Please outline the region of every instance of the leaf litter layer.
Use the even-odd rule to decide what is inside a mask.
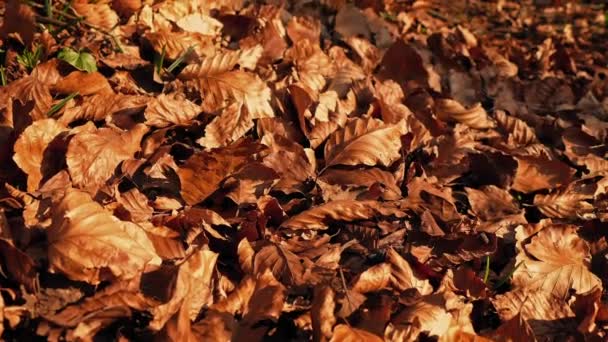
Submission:
[[[39,340],[306,341],[522,341],[607,340],[608,309],[604,289],[608,276],[608,130],[607,7],[602,1],[353,1],[329,0],[288,2],[198,1],[194,0],[34,1],[7,0],[0,5],[0,77],[0,314],[3,340]]]

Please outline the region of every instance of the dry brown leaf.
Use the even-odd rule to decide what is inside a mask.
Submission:
[[[332,335],[333,327],[336,321],[335,313],[335,292],[328,286],[318,285],[315,289],[313,297],[313,301],[311,311],[311,316],[313,331],[313,341],[320,341],[329,339]]]
[[[35,13],[30,6],[18,0],[10,0],[5,3],[5,7],[4,18],[0,32],[3,39],[6,39],[10,33],[17,33],[25,45],[28,46],[32,43],[36,27]]]
[[[75,186],[85,189],[96,189],[105,183],[110,178],[121,161],[132,158],[135,153],[140,150],[140,142],[143,136],[148,130],[147,126],[138,123],[132,130],[125,132],[111,128],[104,128],[96,129],[91,132],[86,132],[77,133],[70,141],[66,154],[66,159],[70,175]]]
[[[197,140],[197,143],[206,148],[213,148],[225,146],[232,142],[237,140],[242,137],[245,133],[253,127],[253,119],[248,110],[247,107],[238,102],[232,104],[223,110],[221,114],[212,121],[205,129],[205,136]]]
[[[255,290],[256,282],[252,276],[247,276],[241,280],[241,281],[234,291],[231,292],[227,297],[211,306],[211,309],[216,310],[219,312],[224,312],[232,314],[230,315],[241,314],[247,311],[247,306]]]
[[[439,99],[435,101],[435,112],[440,120],[447,121],[455,121],[466,125],[475,129],[486,129],[495,127],[495,123],[491,120],[479,102],[477,104],[468,109],[458,102],[450,99]]]
[[[380,184],[385,188],[382,198],[386,200],[396,200],[401,198],[401,190],[397,185],[397,181],[392,173],[390,173],[379,168],[368,168],[364,169],[351,170],[335,169],[329,169],[323,173],[320,179],[330,184],[343,186],[348,185],[356,187],[371,187],[375,184]]]
[[[337,200],[310,209],[292,217],[281,225],[282,227],[295,230],[304,229],[326,229],[332,221],[351,221],[369,219],[378,216],[389,216],[391,215],[400,216],[404,215],[400,210],[384,205],[380,202],[372,201]]]
[[[185,310],[185,314],[192,320],[196,318],[203,307],[208,307],[213,304],[212,287],[212,278],[215,271],[215,264],[219,254],[206,250],[201,250],[189,256],[185,262],[180,265],[175,285],[175,290],[171,299],[169,302],[156,306],[151,310],[154,315],[154,319],[150,323],[150,328],[154,330],[160,330],[170,318],[180,309]]]
[[[283,309],[283,306],[286,295],[286,290],[283,284],[278,281],[270,270],[266,269],[257,276],[255,288],[247,307],[247,312],[243,317],[242,323],[246,324],[250,326],[262,320],[270,320],[277,321]]]
[[[444,304],[442,294],[432,294],[434,295],[427,296],[422,300],[406,308],[393,319],[393,322],[399,322],[412,324],[416,321],[419,321],[421,332],[428,332],[429,335],[434,336],[442,336],[447,332],[453,319],[452,315],[450,314],[442,304]]]
[[[112,0],[112,8],[120,15],[124,17],[129,17],[140,9],[142,5],[142,0]]]
[[[193,13],[183,17],[176,21],[176,25],[183,30],[187,32],[192,32],[199,33],[204,35],[213,36],[217,35],[222,28],[223,24],[219,21],[209,16],[203,14],[197,13]]]
[[[535,131],[522,120],[506,114],[504,110],[496,110],[495,116],[500,128],[508,134],[508,145],[514,147],[519,147],[537,143],[538,141]]]
[[[203,319],[197,322],[192,325],[192,330],[196,338],[195,341],[230,341],[232,337],[236,324],[236,322],[232,316],[228,314],[215,311],[208,311]]]
[[[366,119],[356,119],[349,122],[343,129],[338,131],[331,135],[325,146],[325,151],[326,167],[337,165],[357,165],[362,164],[370,166],[379,165],[388,167],[395,161],[401,157],[400,149],[401,145],[400,137],[406,133],[405,120],[393,125],[385,125],[379,120],[371,118]]]
[[[559,297],[555,297],[551,293],[540,290],[534,291],[527,291],[515,290],[502,295],[497,295],[492,302],[496,308],[498,314],[503,321],[508,321],[514,319],[519,315],[525,323],[510,322],[513,324],[520,325],[529,325],[535,337],[541,340],[553,340],[555,341],[564,340],[575,333],[577,325],[574,314],[568,305]],[[531,335],[527,332],[523,336]]]
[[[353,5],[347,5],[340,8],[340,9],[336,15],[335,24],[335,31],[341,35],[345,39],[352,37],[361,37],[369,40],[371,37],[371,33],[365,16],[358,8]]]
[[[391,282],[391,265],[387,263],[383,263],[376,265],[369,268],[363,272],[357,277],[352,285],[352,290],[361,293],[365,293],[378,291],[387,287]]]
[[[268,269],[273,273],[274,277],[286,284],[301,285],[305,282],[304,275],[306,264],[302,261],[306,260],[299,257],[282,246],[274,244],[263,247],[263,248],[257,252],[253,260],[253,268],[254,274],[260,275]]]
[[[267,84],[256,75],[242,70],[231,70],[238,64],[245,68],[254,69],[261,52],[259,45],[239,52],[228,52],[217,54],[213,57],[205,58],[199,64],[192,64],[183,69],[179,75],[179,79],[186,81],[186,84],[198,89],[203,100],[202,110],[213,112],[224,107],[234,101],[242,103],[246,106],[253,118],[273,117],[274,113],[269,103],[271,94]]]
[[[47,237],[49,242],[48,253],[49,261],[53,269],[64,273],[71,279],[90,282],[96,284],[104,280],[110,280],[112,276],[117,278],[130,279],[140,275],[147,266],[160,265],[161,260],[154,251],[154,247],[142,228],[130,222],[121,221],[113,216],[91,198],[87,193],[74,189],[68,189],[65,195],[52,209],[52,224],[47,231]]]
[[[180,125],[187,124],[198,115],[201,111],[199,106],[186,99],[184,94],[174,93],[172,94],[162,94],[154,98],[148,103],[144,113],[146,120],[146,124],[157,127],[165,127],[173,125]]]
[[[66,126],[77,120],[82,119],[98,121],[119,113],[124,114],[134,114],[143,110],[150,99],[142,96],[115,94],[98,94],[84,98],[81,104],[70,108],[65,108],[63,115],[57,120]]]
[[[544,189],[551,189],[567,184],[571,181],[574,171],[566,164],[558,160],[551,160],[545,157],[527,156],[517,156],[518,167],[513,182],[513,189],[526,193]]]
[[[121,194],[117,192],[117,202],[121,205],[120,209],[126,211],[128,220],[136,223],[148,221],[152,216],[153,212],[152,206],[151,208],[148,203],[148,198],[137,189],[135,188]],[[116,209],[115,214],[116,216]]]
[[[383,339],[378,336],[364,330],[359,329],[351,327],[345,324],[339,324],[334,328],[333,335],[330,341],[331,342],[378,342],[383,341]]]
[[[221,181],[234,172],[247,162],[253,160],[253,154],[256,152],[255,147],[252,149],[245,147],[239,150],[239,146],[222,149],[217,149],[212,152],[201,152],[193,155],[183,164],[177,172],[181,183],[181,193],[186,203],[193,205],[203,200],[209,196],[219,188]]]
[[[594,205],[586,201],[594,199],[595,186],[575,186],[575,182],[567,187],[557,190],[545,195],[541,194],[534,195],[534,204],[545,216],[553,218],[584,218],[589,214],[593,215]]]
[[[499,341],[525,342],[532,341],[537,341],[536,337],[529,324],[522,317],[521,311],[515,315],[502,324],[492,335],[493,339]]]
[[[465,188],[472,211],[480,218],[485,221],[489,220],[493,220],[519,213],[520,210],[516,201],[508,192],[490,184],[479,189]]]
[[[550,226],[541,230],[538,234],[532,237],[529,244],[524,244],[515,261],[522,264],[513,274],[513,284],[520,288],[524,288],[530,291],[537,290],[542,290],[558,298],[566,298],[571,288],[578,294],[584,293],[602,285],[600,279],[589,270],[590,264],[590,250],[588,244],[578,236],[576,227],[566,225],[562,226]]]
[[[77,0],[71,6],[78,15],[84,17],[85,21],[89,24],[107,31],[111,31],[118,24],[119,20],[118,16],[107,3],[91,3],[86,0]]]
[[[108,80],[100,73],[96,72],[91,73],[79,71],[73,71],[64,78],[55,83],[52,88],[56,93],[67,95],[76,92],[81,96],[100,94],[112,94],[113,92]]]
[[[35,122],[24,130],[15,143],[14,148],[15,153],[13,157],[15,162],[28,176],[28,183],[27,190],[30,192],[35,191],[38,187],[43,175],[42,165],[45,158],[45,152],[49,144],[56,137],[67,129],[58,123],[53,119],[44,119]]]
[[[392,248],[387,251],[387,260],[390,265],[390,278],[393,288],[403,291],[414,288],[422,295],[426,295],[432,293],[433,289],[428,280],[423,280],[416,275],[407,261]]]
[[[192,48],[198,56],[212,56],[215,52],[215,44],[212,36],[189,32],[172,32],[164,30],[162,31],[154,32],[150,32],[145,35],[145,37],[150,43],[156,52],[159,54],[165,53],[166,58],[170,60],[174,60],[185,54],[189,48]]]

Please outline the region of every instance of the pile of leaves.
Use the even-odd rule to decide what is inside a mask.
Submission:
[[[29,1],[9,0],[1,4],[0,173],[0,314],[3,340],[41,340],[306,341],[412,341],[429,338],[447,341],[607,340],[608,313],[605,291],[608,274],[608,53],[605,4],[561,1],[435,1],[323,0],[250,2],[239,0],[175,0]]]

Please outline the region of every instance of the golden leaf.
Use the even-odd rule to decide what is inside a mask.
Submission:
[[[135,153],[140,150],[140,141],[149,128],[142,124],[138,124],[130,131],[125,132],[111,128],[102,128],[89,132],[85,131],[77,134],[70,140],[66,154],[66,161],[70,175],[75,186],[87,189],[95,189],[104,184],[107,179],[114,173],[115,169],[121,161],[132,158]]]
[[[44,119],[35,122],[26,128],[15,143],[14,148],[15,153],[13,157],[16,163],[28,176],[28,184],[27,188],[30,193],[37,189],[43,176],[41,167],[45,156],[45,152],[50,142],[58,135],[67,129],[52,119]]]
[[[325,146],[325,152],[326,166],[341,165],[357,165],[362,164],[372,166],[376,165],[389,166],[401,157],[400,149],[401,145],[400,137],[406,133],[405,120],[393,125],[385,125],[379,120],[371,118],[364,119],[355,119],[347,123],[345,127],[331,135]]]
[[[361,293],[373,292],[378,291],[385,288],[390,284],[391,278],[391,265],[387,263],[382,263],[377,265],[376,265],[369,268],[363,272],[357,277],[352,286],[352,290]]]
[[[156,52],[159,54],[165,53],[165,57],[169,60],[174,60],[183,55],[191,47],[198,56],[212,56],[215,52],[215,44],[212,36],[204,35],[199,33],[187,32],[180,32],[160,31],[158,32],[150,32],[145,35],[145,37],[150,43]]]
[[[98,121],[102,120],[109,116],[119,113],[124,114],[131,114],[139,112],[143,110],[150,99],[148,97],[133,95],[128,95],[109,93],[103,93],[85,97],[80,105],[65,109],[63,115],[57,120],[62,124],[67,125],[77,120],[82,119]]]
[[[194,32],[199,33],[205,35],[213,36],[218,34],[224,24],[217,20],[212,17],[198,13],[193,13],[181,18],[177,20],[176,25],[183,30],[187,32]]]
[[[75,189],[68,189],[62,199],[52,207],[52,224],[47,231],[47,237],[49,242],[48,257],[52,269],[63,272],[71,279],[89,282],[95,284],[108,279],[107,270],[116,278],[130,279],[140,275],[148,265],[160,265],[161,260],[154,251],[154,247],[143,229],[135,224],[119,220],[108,212],[100,205],[92,200],[89,194]]]
[[[532,331],[534,336],[540,340],[557,341],[566,340],[570,336],[576,333],[577,322],[574,314],[568,305],[567,306],[562,297],[557,297],[548,292],[540,290],[528,290],[524,291],[520,290],[515,290],[501,295],[497,295],[492,301],[502,321],[510,321],[519,317],[523,322],[519,323],[516,321],[511,322],[512,325],[517,325],[525,327],[529,325]],[[521,332],[523,336],[529,336],[530,334]]]
[[[283,223],[282,227],[295,230],[300,229],[326,229],[332,221],[351,221],[369,219],[378,216],[389,216],[391,215],[400,216],[404,215],[400,210],[386,206],[382,202],[372,201],[336,200],[312,208],[292,217]]]
[[[180,308],[184,304],[182,310],[186,310],[186,313],[190,320],[194,320],[203,306],[208,307],[213,303],[212,289],[212,279],[215,269],[218,254],[208,250],[200,250],[192,255],[190,255],[184,263],[180,265],[175,286],[175,290],[171,299],[166,303],[156,306],[151,310],[154,315],[154,319],[150,323],[150,328],[154,330],[160,330],[164,325]]]
[[[335,313],[335,292],[328,286],[318,285],[320,286],[315,287],[311,311],[311,316],[313,331],[313,340],[318,341],[330,338],[332,334],[333,327],[336,321]]]
[[[107,31],[111,31],[119,22],[119,17],[107,3],[90,3],[86,0],[77,0],[71,6],[78,15],[84,17],[86,22],[96,27],[102,28]]]
[[[253,262],[253,266],[254,274],[261,274],[267,269],[271,270],[274,276],[278,279],[287,284],[300,285],[304,283],[304,275],[305,269],[301,258],[280,245],[272,244],[262,248],[255,256]]]
[[[518,167],[516,173],[512,186],[515,190],[526,193],[544,189],[551,189],[570,182],[575,171],[566,164],[558,160],[553,160],[546,157],[528,156],[517,156]]]
[[[201,111],[199,106],[186,99],[183,94],[174,93],[170,94],[162,94],[156,97],[149,102],[145,111],[144,114],[146,118],[146,124],[157,127],[165,127],[173,125],[178,125],[187,124],[198,115]]]
[[[212,152],[201,152],[193,155],[179,168],[178,173],[181,185],[181,193],[184,200],[191,205],[195,204],[205,199],[219,188],[221,181],[234,172],[248,161],[252,161],[253,155],[256,151],[256,146],[232,146],[222,149],[217,149]]]
[[[213,148],[225,146],[232,142],[237,140],[243,136],[249,130],[253,127],[253,122],[252,117],[249,113],[248,109],[240,103],[236,102],[224,109],[221,114],[217,117],[209,124],[205,127],[205,136],[197,140],[197,143],[206,148]]]
[[[594,198],[595,186],[586,186],[580,187],[572,186],[573,182],[568,186],[545,195],[541,194],[535,195],[533,204],[546,216],[553,218],[584,218],[586,214],[592,214],[595,207],[591,203],[585,202]]]
[[[515,147],[525,146],[537,143],[539,143],[534,130],[530,127],[522,120],[512,116],[507,115],[504,110],[496,110],[495,116],[500,128],[507,132],[509,145]]]
[[[339,324],[334,328],[333,335],[330,342],[380,342],[384,340],[378,336],[364,330],[359,329],[351,327],[345,324]]]
[[[247,305],[255,290],[256,282],[251,276],[246,276],[239,284],[234,291],[231,292],[227,297],[211,306],[210,308],[216,311],[230,313],[231,315],[242,314],[247,310]]]
[[[566,298],[572,288],[578,294],[587,292],[596,287],[601,287],[601,280],[589,270],[590,264],[590,250],[588,244],[576,233],[576,226],[564,226],[551,226],[543,229],[531,239],[530,243],[523,245],[515,260],[522,265],[513,272],[513,284],[517,287],[532,291],[538,289],[560,298]]]
[[[105,77],[98,72],[91,73],[79,71],[73,71],[64,78],[56,82],[53,87],[54,91],[60,94],[70,94],[76,92],[81,96],[100,94],[109,94],[113,93],[111,86]]]
[[[182,80],[186,81],[186,84],[198,89],[203,100],[203,110],[213,112],[224,107],[234,101],[243,103],[247,108],[253,119],[274,116],[274,113],[269,103],[271,95],[270,89],[258,76],[241,70],[230,71],[238,64],[246,68],[254,68],[261,53],[261,48],[259,45],[252,48],[243,50],[239,53],[235,52],[225,52],[209,58],[204,58],[199,64],[192,64],[184,68],[178,76]]]
[[[479,129],[495,128],[494,122],[490,119],[480,103],[479,103],[468,109],[458,102],[451,99],[437,99],[435,102],[435,111],[439,119],[445,121],[454,121],[462,123],[472,128]]]

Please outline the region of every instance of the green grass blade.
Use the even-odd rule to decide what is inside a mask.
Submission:
[[[494,285],[494,289],[498,289],[499,288],[509,280],[514,273],[524,262],[525,261],[522,261],[513,268],[506,276],[499,280],[499,282]]]
[[[179,66],[185,59],[188,55],[194,51],[194,47],[191,46],[180,56],[167,68],[167,71],[171,73],[171,72]]]
[[[48,117],[52,117],[62,108],[66,105],[66,103],[75,97],[79,95],[78,91],[70,94],[68,96],[52,106],[47,114]]]
[[[485,271],[483,281],[486,285],[487,283],[489,278],[490,270],[490,255],[486,256],[486,260]]]

